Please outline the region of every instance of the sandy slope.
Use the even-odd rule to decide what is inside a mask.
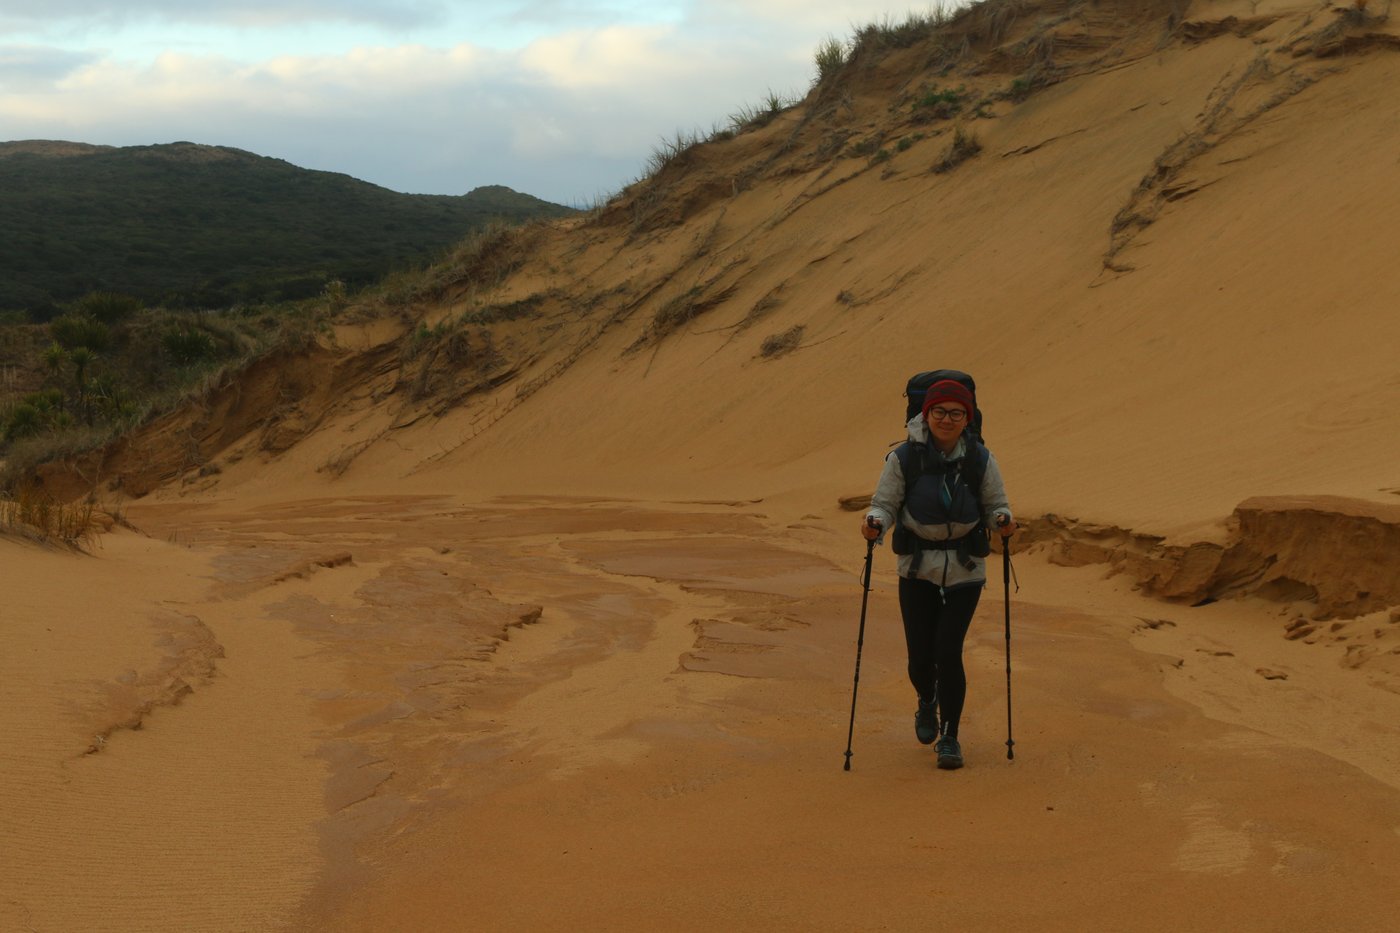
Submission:
[[[556,491],[561,456],[579,487],[616,494],[748,499],[792,492],[816,500],[862,491],[884,445],[901,437],[900,392],[909,373],[944,364],[979,375],[990,437],[1015,472],[1016,497],[1024,514],[1051,512],[1188,541],[1213,535],[1239,502],[1257,495],[1329,494],[1391,503],[1400,484],[1400,382],[1393,364],[1400,331],[1389,219],[1400,209],[1389,175],[1397,140],[1397,25],[1385,22],[1341,32],[1349,47],[1323,43],[1340,16],[1304,2],[1220,2],[1192,4],[1190,37],[1164,41],[1163,18],[1138,19],[1142,4],[1106,4],[1053,26],[1067,4],[1031,5],[1002,45],[1049,34],[1064,78],[1020,103],[997,99],[963,125],[981,141],[981,153],[946,174],[928,171],[959,121],[920,122],[914,99],[930,88],[965,87],[970,96],[1004,91],[1025,63],[988,50],[980,74],[930,74],[924,49],[891,51],[761,130],[697,149],[593,219],[501,244],[521,265],[502,280],[499,265],[471,266],[429,302],[393,311],[368,306],[301,357],[279,360],[84,472],[131,494],[171,481],[254,494],[317,474],[374,492],[389,475],[424,489]],[[762,343],[800,325],[797,349],[765,359]],[[862,144],[881,144],[889,159],[859,156]],[[428,341],[413,336],[420,324],[446,330]]]
[[[765,129],[698,150],[594,219],[509,244],[523,264],[501,280],[468,276],[408,309],[361,308],[299,353],[264,361],[233,383],[49,484],[130,496],[134,524],[83,558],[0,538],[6,589],[0,674],[1,796],[0,930],[727,928],[1355,930],[1392,926],[1400,861],[1400,499],[1399,279],[1392,273],[1398,29],[1382,21],[1335,32],[1341,14],[1298,2],[1194,2],[1175,35],[1163,31],[1170,4],[1031,4],[998,41],[970,40],[981,71],[960,75],[979,92],[1009,84],[1049,35],[1063,80],[969,122],[983,151],[950,173],[930,173],[952,125],[916,121],[909,97],[942,82],[918,47],[871,60]],[[863,551],[841,499],[869,493],[887,444],[900,436],[903,378],[935,364],[977,372],[991,440],[1026,528],[1015,607],[1015,762],[1007,762],[1001,582],[988,588],[971,638],[966,770],[945,775],[913,740],[889,554],[878,554],[851,773],[842,772]],[[765,357],[761,342],[799,324],[797,348]],[[665,334],[659,322],[681,305],[693,316]],[[878,162],[853,152],[866,139],[892,153]]]

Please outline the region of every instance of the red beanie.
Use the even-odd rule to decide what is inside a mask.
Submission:
[[[968,418],[972,417],[975,406],[971,392],[962,384],[953,380],[941,380],[931,385],[926,392],[925,398],[922,408],[922,414],[926,419],[929,409],[940,403],[952,402],[960,405],[966,410]]]

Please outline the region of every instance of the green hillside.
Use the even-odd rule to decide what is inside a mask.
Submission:
[[[0,310],[29,309],[36,319],[52,313],[52,308],[98,290],[134,295],[149,303],[199,307],[224,307],[237,303],[296,299],[318,293],[328,281],[339,279],[354,289],[392,270],[425,262],[476,229],[496,220],[515,222],[568,215],[573,210],[498,186],[481,187],[461,196],[400,194],[341,174],[309,170],[235,149],[186,143],[119,148],[44,141],[0,143]]]

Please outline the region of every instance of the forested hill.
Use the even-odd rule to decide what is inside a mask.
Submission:
[[[352,287],[375,280],[390,271],[437,258],[445,248],[493,220],[512,222],[568,215],[574,211],[501,186],[480,187],[462,196],[400,194],[341,174],[310,170],[236,149],[188,143],[118,148],[52,141],[0,142],[0,310],[29,309],[39,318],[54,306],[96,290],[128,293],[147,301],[207,307],[307,297],[337,278]]]

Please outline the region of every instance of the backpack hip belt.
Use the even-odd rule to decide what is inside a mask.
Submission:
[[[958,550],[968,540],[970,534],[956,538],[935,540],[924,538],[904,528],[904,542],[908,548],[907,553],[913,553],[917,551],[932,550]]]
[[[985,527],[981,522],[971,531],[959,537],[946,539],[926,539],[907,529],[902,522],[896,525],[892,533],[891,548],[896,555],[914,555],[914,574],[922,561],[923,553],[930,550],[945,551],[955,551],[958,562],[967,570],[973,570],[976,566],[974,558],[985,557],[990,554],[990,539]]]

